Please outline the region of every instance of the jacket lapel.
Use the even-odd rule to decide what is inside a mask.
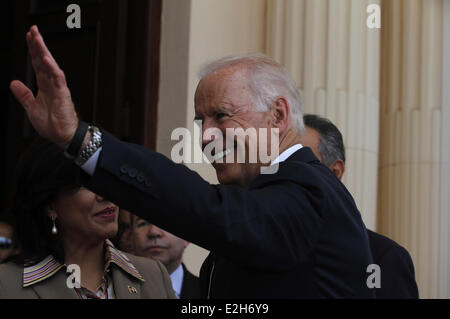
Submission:
[[[63,269],[62,269],[56,273],[49,278],[41,282],[31,285],[31,287],[35,292],[39,298],[44,299],[78,299],[78,295],[74,288],[68,288],[66,282],[68,278]]]
[[[114,291],[116,299],[141,299],[141,282],[138,280],[132,280],[130,275],[127,274],[118,267],[112,266],[111,269],[112,274],[112,278],[114,285]]]
[[[66,282],[67,276],[62,269],[52,276],[41,282],[31,285],[31,287],[39,298],[44,299],[79,299],[78,295],[74,288],[68,288]],[[118,299],[141,299],[141,282],[138,280],[131,280],[132,276],[123,271],[118,267],[112,265],[111,270],[115,296]]]

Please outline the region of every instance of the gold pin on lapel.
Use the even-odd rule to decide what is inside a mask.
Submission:
[[[137,289],[134,287],[128,285],[128,289],[130,294],[137,294]]]

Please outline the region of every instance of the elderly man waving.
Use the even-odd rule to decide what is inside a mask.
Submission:
[[[204,296],[212,298],[373,298],[374,292],[367,287],[367,266],[372,263],[367,234],[359,212],[350,194],[329,169],[320,163],[311,150],[298,143],[303,127],[300,97],[293,81],[283,68],[268,57],[251,55],[225,58],[210,64],[202,74],[195,96],[195,118],[202,121],[203,133],[212,128],[228,137],[227,130],[256,128],[256,137],[246,136],[242,139],[234,137],[226,143],[212,134],[203,134],[202,147],[205,152],[212,143],[216,143],[216,152],[210,152],[220,185],[211,185],[194,172],[144,147],[121,142],[106,132],[78,120],[63,73],[46,47],[37,29],[34,25],[26,35],[39,89],[36,98],[19,80],[11,83],[12,92],[24,107],[31,122],[39,134],[56,143],[86,171],[85,186],[158,226],[211,251],[201,270],[201,278]],[[272,150],[271,143],[276,143],[280,155],[271,152],[270,163],[266,163],[258,156],[251,162],[257,141],[259,150],[262,146]],[[261,174],[261,169],[269,164],[277,168]],[[262,134],[263,129],[277,132],[276,138],[269,134]],[[241,151],[248,151],[239,161]]]

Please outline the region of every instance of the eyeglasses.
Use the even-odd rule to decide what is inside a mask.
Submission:
[[[0,237],[0,249],[8,249],[12,248],[12,240],[10,238],[4,237]]]

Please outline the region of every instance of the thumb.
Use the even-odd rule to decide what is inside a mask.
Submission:
[[[15,80],[10,83],[10,88],[12,92],[21,105],[26,109],[27,109],[34,104],[35,100],[35,98],[31,90],[20,81],[16,80]]]

